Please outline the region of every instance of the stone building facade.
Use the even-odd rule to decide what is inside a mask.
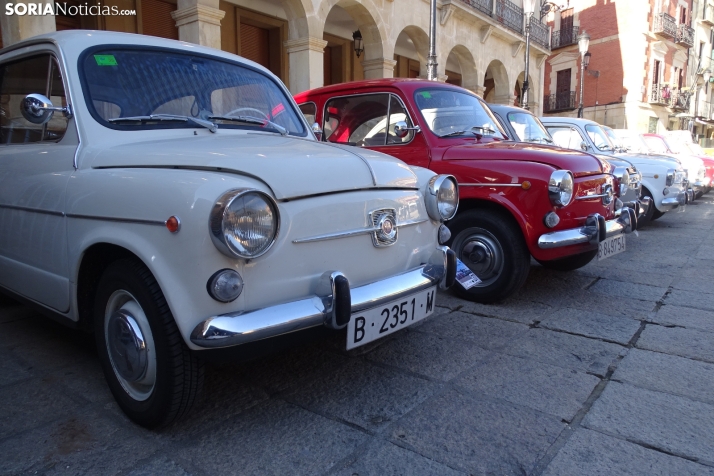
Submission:
[[[55,17],[1,16],[0,23],[4,45],[53,29],[79,28],[102,29],[146,34],[178,39],[225,50],[247,57],[268,67],[282,79],[293,93],[321,86],[351,80],[395,77],[426,77],[430,2],[425,0],[101,0],[101,4],[136,10],[137,16]],[[495,103],[510,104],[518,102],[524,76],[525,54],[524,18],[521,0],[439,0],[436,48],[439,80],[461,85]],[[550,31],[545,23],[535,22],[532,28],[530,52],[530,104],[533,111],[540,114],[543,89],[544,63],[549,54]],[[362,35],[364,51],[358,56],[354,49],[353,33],[357,31]]]
[[[588,69],[583,76],[584,86],[584,117],[615,128],[625,128],[642,132],[662,132],[669,129],[687,128],[687,96],[692,88],[693,79],[689,54],[694,45],[693,12],[692,0],[566,0],[566,6],[550,17],[553,34],[552,54],[545,63],[545,115],[564,115],[575,116],[580,99],[579,95],[581,56],[578,49],[578,37],[584,29],[591,37],[588,51],[591,55]]]

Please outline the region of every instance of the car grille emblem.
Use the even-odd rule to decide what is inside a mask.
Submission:
[[[396,218],[396,210],[392,209],[380,209],[370,212],[369,218],[374,228],[372,235],[372,240],[375,247],[380,247],[391,246],[397,241],[398,233]]]

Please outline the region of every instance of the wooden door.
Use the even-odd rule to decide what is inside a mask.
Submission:
[[[574,43],[575,38],[573,36],[573,8],[570,8],[561,12],[560,21],[560,45],[566,45]]]
[[[571,69],[566,69],[557,72],[556,95],[556,109],[564,109],[570,107]]]

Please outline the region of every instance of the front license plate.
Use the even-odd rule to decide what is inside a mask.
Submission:
[[[598,257],[598,261],[603,260],[626,250],[626,235],[622,234],[609,238],[599,243]]]
[[[353,314],[348,325],[346,349],[350,349],[358,347],[393,333],[423,319],[433,313],[435,302],[436,286],[375,308],[368,309],[362,312]]]

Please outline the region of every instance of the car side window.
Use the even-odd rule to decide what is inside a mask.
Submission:
[[[335,98],[327,102],[325,110],[324,126],[325,138],[329,142],[360,146],[364,147],[385,145],[387,136],[386,126],[389,100],[390,96],[384,93]]]
[[[68,120],[62,113],[54,113],[50,121],[45,124],[34,124],[26,120],[22,115],[20,106],[23,99],[29,94],[35,93],[47,96],[57,108],[67,106],[64,88],[59,67],[55,59],[50,54],[43,54],[7,63],[0,65],[0,144],[18,144],[60,140],[66,131]]]
[[[310,102],[303,104],[299,105],[299,109],[303,114],[309,125],[311,126],[315,123],[316,115],[316,107],[315,103]]]
[[[401,102],[396,96],[392,95],[390,100],[389,115],[389,126],[387,138],[387,145],[402,144],[410,142],[414,135],[414,131],[408,131],[407,135],[401,138],[395,133],[395,125],[400,122],[405,122],[409,128],[414,127],[407,112]]]
[[[571,127],[565,126],[546,126],[546,128],[552,137],[555,144],[560,147],[571,149],[576,149],[580,150],[582,143],[586,141],[577,130]]]

